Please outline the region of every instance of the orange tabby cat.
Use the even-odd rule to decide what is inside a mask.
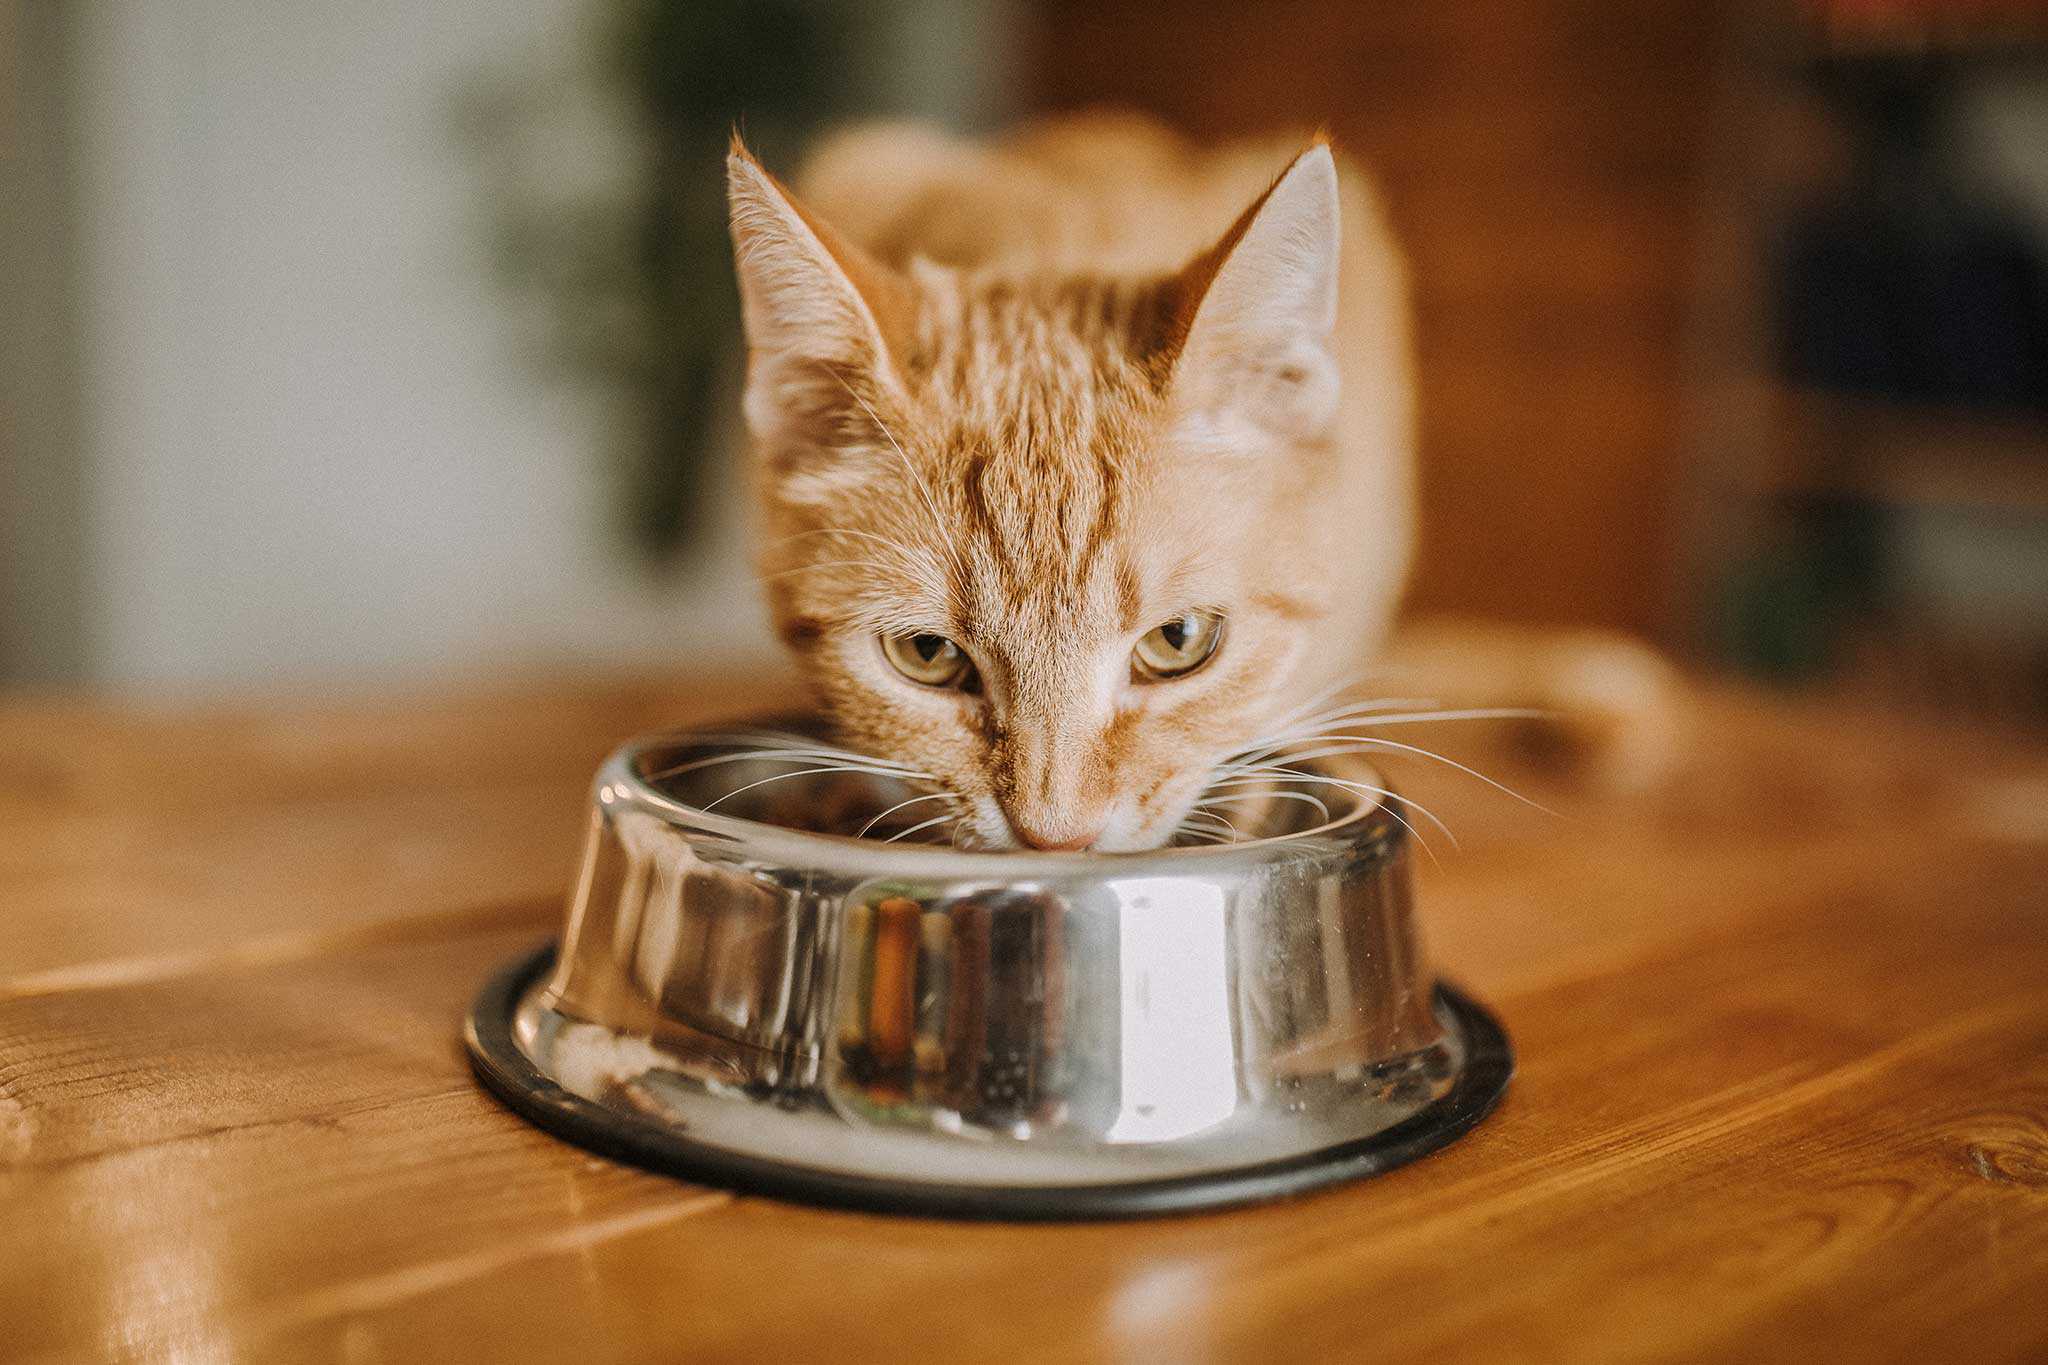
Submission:
[[[1045,126],[996,145],[965,144],[910,127],[868,128],[824,147],[791,194],[735,141],[728,165],[732,224],[751,355],[746,395],[761,568],[779,629],[847,745],[918,768],[955,803],[956,839],[988,847],[1133,849],[1172,838],[1219,764],[1302,711],[1377,651],[1399,599],[1413,540],[1410,392],[1401,266],[1366,180],[1320,139],[1197,149],[1144,122],[1098,118]]]

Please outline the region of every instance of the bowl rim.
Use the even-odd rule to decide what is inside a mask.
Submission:
[[[1171,876],[1200,869],[1285,865],[1299,862],[1384,861],[1406,846],[1407,827],[1388,805],[1399,801],[1376,766],[1355,755],[1316,761],[1323,767],[1353,769],[1388,794],[1375,797],[1346,788],[1352,808],[1308,830],[1223,844],[1112,851],[982,850],[930,844],[907,844],[802,830],[697,807],[669,793],[642,774],[640,760],[651,752],[691,744],[710,744],[736,728],[735,723],[688,726],[636,736],[612,750],[593,781],[592,800],[598,809],[638,809],[683,832],[709,834],[792,868],[839,870],[858,875],[933,876],[1014,883],[1094,872],[1113,877]],[[737,724],[789,722],[785,714]]]

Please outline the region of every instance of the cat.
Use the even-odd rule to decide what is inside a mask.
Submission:
[[[726,171],[748,355],[745,395],[756,559],[774,620],[839,740],[861,752],[915,767],[949,798],[956,841],[981,848],[1134,850],[1172,841],[1223,761],[1302,715],[1382,650],[1407,577],[1415,536],[1412,392],[1403,265],[1366,175],[1324,138],[1254,139],[1204,150],[1142,119],[1096,116],[1049,122],[984,145],[898,124],[855,129],[824,144],[789,190],[734,137]]]

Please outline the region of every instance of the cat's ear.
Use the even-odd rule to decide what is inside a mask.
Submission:
[[[1184,268],[1172,283],[1178,321],[1169,338],[1170,383],[1176,406],[1195,440],[1240,449],[1254,432],[1300,441],[1325,433],[1336,413],[1338,372],[1333,349],[1341,230],[1337,170],[1328,144],[1319,142],[1300,154],[1214,245]]]
[[[908,283],[847,240],[803,206],[759,164],[735,134],[726,161],[730,222],[749,356],[745,414],[755,438],[778,447],[795,443],[826,447],[864,419],[861,411],[898,388],[889,339],[908,310]]]

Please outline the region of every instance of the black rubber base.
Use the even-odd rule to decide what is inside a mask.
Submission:
[[[1028,1221],[1111,1219],[1193,1212],[1266,1201],[1380,1173],[1430,1153],[1464,1134],[1491,1112],[1505,1091],[1513,1070],[1512,1048],[1498,1022],[1471,998],[1440,984],[1438,1001],[1456,1018],[1466,1046],[1466,1064],[1449,1092],[1403,1122],[1372,1136],[1282,1160],[1219,1172],[1117,1184],[993,1187],[917,1183],[851,1175],[779,1162],[703,1145],[670,1127],[609,1109],[566,1091],[537,1069],[513,1041],[513,1014],[532,982],[553,964],[552,945],[508,965],[485,986],[473,1005],[464,1033],[472,1067],[484,1086],[515,1112],[540,1127],[593,1152],[690,1181],[797,1201],[891,1214]]]

